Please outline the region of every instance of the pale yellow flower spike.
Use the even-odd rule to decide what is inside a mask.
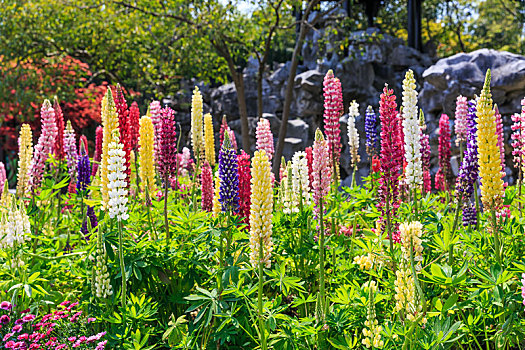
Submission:
[[[101,117],[103,129],[102,155],[100,169],[101,185],[102,207],[105,208],[109,200],[108,177],[108,155],[109,145],[113,140],[113,131],[117,129],[119,125],[118,120],[118,116],[111,90],[108,86],[107,91],[102,101],[101,112]]]
[[[213,203],[212,212],[214,217],[217,217],[221,211],[221,205],[219,201],[220,193],[220,180],[219,176],[216,176],[214,186],[215,186],[214,191]]]
[[[204,144],[205,152],[206,159],[212,168],[215,164],[215,149],[214,138],[213,123],[211,114],[207,113],[204,117],[204,130],[205,146]]]
[[[195,87],[192,98],[191,121],[191,130],[192,144],[195,158],[199,161],[204,150],[203,127],[203,99],[198,87]]]
[[[155,178],[154,155],[154,128],[152,120],[149,116],[144,116],[140,119],[139,140],[139,146],[140,168],[139,172],[141,183],[140,183],[142,192],[145,193],[147,187],[150,196],[153,196],[155,189]]]
[[[33,151],[32,132],[30,126],[27,124],[23,124],[21,128],[19,139],[19,159],[17,181],[17,185],[16,192],[18,197],[26,195],[28,191],[29,174],[30,166],[33,156]]]
[[[481,198],[484,208],[489,211],[500,209],[504,195],[504,185],[502,177],[502,169],[496,129],[496,121],[494,111],[492,107],[492,101],[490,87],[491,74],[489,69],[486,74],[485,83],[477,104],[477,118],[478,128],[477,133],[479,154],[478,159],[481,188]]]

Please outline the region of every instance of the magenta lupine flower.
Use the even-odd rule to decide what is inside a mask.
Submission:
[[[159,173],[162,178],[169,177],[176,172],[177,160],[177,153],[176,122],[174,116],[174,111],[169,107],[164,107],[161,112],[161,117],[158,135],[158,144],[157,161]]]
[[[497,106],[495,104],[494,108],[496,123],[496,130],[498,141],[498,145],[500,152],[500,157],[502,169],[502,170],[504,174],[505,166],[505,158],[504,141],[503,126],[502,117]]]
[[[5,166],[3,162],[0,162],[0,196],[1,198],[4,188],[4,187],[6,180],[7,179]]]
[[[155,155],[156,155],[158,147],[159,147],[159,136],[161,124],[162,114],[162,110],[161,105],[159,101],[152,101],[149,106],[149,111],[154,128],[154,143]]]
[[[525,166],[525,97],[521,102],[522,109],[520,114],[517,113],[512,116],[512,120],[514,123],[512,126],[513,133],[511,137],[513,150],[512,153],[515,166],[518,169],[523,169]]]
[[[461,95],[457,97],[456,105],[455,120],[455,128],[456,138],[455,143],[459,148],[460,143],[465,142],[467,139],[468,130],[467,113],[467,98]]]
[[[76,179],[77,166],[78,160],[78,153],[76,143],[76,136],[71,124],[71,121],[68,120],[66,128],[64,132],[64,151],[66,156],[68,171],[69,175],[72,180]]]
[[[439,144],[438,148],[439,158],[439,169],[436,174],[435,183],[437,190],[448,190],[449,188],[448,184],[447,184],[450,173],[451,168],[450,161],[451,156],[450,133],[450,129],[449,118],[446,114],[442,114],[439,123]]]
[[[422,129],[420,134],[421,154],[422,159],[423,181],[423,192],[426,193],[431,192],[430,162],[431,150],[429,140],[429,135],[425,134]]]
[[[522,277],[521,281],[522,285],[521,290],[521,294],[524,306],[525,304],[525,273],[522,273]]]
[[[98,167],[101,161],[102,151],[103,131],[103,127],[99,125],[96,129],[95,150],[93,159],[92,176],[95,177],[98,169]]]
[[[274,150],[274,140],[269,121],[267,119],[261,118],[257,124],[256,133],[256,144],[257,150],[264,150],[268,156],[270,160],[273,158]]]
[[[48,100],[45,100],[41,109],[41,133],[34,151],[34,155],[31,164],[30,173],[29,186],[34,192],[41,184],[46,162],[52,152],[53,153],[55,143],[58,131],[57,129],[54,110]]]
[[[343,104],[342,89],[341,84],[338,78],[334,77],[333,71],[329,70],[325,76],[323,84],[324,106],[324,127],[327,141],[329,148],[329,154],[332,166],[336,165],[336,172],[339,163],[341,148],[340,129],[340,125],[339,121],[344,109]]]
[[[204,210],[210,212],[212,211],[213,201],[213,185],[212,170],[208,162],[205,160],[202,165],[201,178],[202,208]]]
[[[325,139],[321,131],[318,128],[315,135],[315,139],[312,152],[313,158],[312,168],[313,176],[312,189],[313,187],[313,197],[315,205],[314,210],[316,217],[320,216],[322,203],[324,203],[324,199],[328,194],[330,190],[330,186],[332,175],[332,165],[330,162],[330,158],[329,154],[330,150],[328,143]]]
[[[400,204],[399,197],[399,180],[404,154],[404,149],[402,135],[402,129],[397,111],[396,97],[391,89],[388,89],[388,85],[386,85],[380,98],[380,109],[379,109],[381,125],[381,151],[380,153],[381,163],[380,167],[381,173],[379,180],[378,197],[379,195],[378,208],[382,214],[383,218],[388,214],[392,219],[396,217],[397,210]]]

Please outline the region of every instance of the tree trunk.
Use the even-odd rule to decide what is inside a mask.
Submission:
[[[244,84],[244,80],[242,72],[235,72],[232,75],[234,84],[236,89],[241,123],[242,143],[242,147],[246,153],[251,154],[251,147],[249,135],[248,115],[245,94]]]
[[[262,86],[264,71],[264,61],[263,63],[259,62],[259,66],[257,80],[257,109],[258,117],[261,118],[263,113],[263,97]]]
[[[421,28],[421,0],[408,0],[408,46],[412,47],[419,51],[423,50],[422,49]]]
[[[279,174],[280,163],[284,147],[284,142],[287,131],[287,127],[293,95],[293,91],[296,73],[299,62],[299,59],[301,48],[309,27],[306,23],[304,16],[300,26],[300,31],[297,39],[292,58],[291,63],[290,71],[287,83],[282,117],[277,146],[273,161],[273,168],[272,170],[276,176]]]

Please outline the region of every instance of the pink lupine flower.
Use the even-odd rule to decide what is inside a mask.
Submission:
[[[201,180],[202,204],[202,209],[209,212],[212,210],[213,202],[213,186],[212,171],[209,163],[205,160],[202,165]]]
[[[343,101],[341,84],[338,78],[334,77],[333,71],[329,70],[326,75],[323,82],[324,110],[324,125],[326,136],[326,138],[329,148],[330,163],[332,167],[338,168],[341,150],[340,127],[339,120],[343,112]]]
[[[35,145],[34,154],[31,164],[29,184],[31,189],[34,191],[41,185],[45,164],[51,153],[53,153],[54,148],[58,131],[57,129],[54,110],[48,100],[45,100],[41,109],[41,128],[42,130],[36,146]]]
[[[315,135],[315,139],[313,147],[313,162],[312,166],[313,170],[313,181],[312,185],[313,189],[313,197],[315,205],[314,212],[318,218],[325,198],[329,193],[332,174],[332,166],[330,162],[329,152],[329,148],[328,144],[320,130],[318,129]]]
[[[512,153],[515,167],[522,170],[525,165],[525,97],[521,102],[522,109],[520,114],[514,114],[512,117],[512,121],[515,123],[511,126],[513,133],[511,137],[513,150]]]
[[[92,177],[95,177],[98,169],[98,167],[101,161],[102,151],[103,131],[103,127],[99,125],[96,129],[95,149],[93,161],[92,174],[91,172]]]
[[[438,148],[439,156],[439,169],[436,174],[435,181],[435,185],[438,190],[449,190],[448,179],[450,176],[451,167],[450,162],[451,155],[450,132],[449,118],[446,114],[442,114],[439,123],[439,144]]]
[[[76,179],[77,171],[78,157],[78,153],[76,143],[76,136],[71,124],[71,121],[68,121],[64,134],[63,146],[66,157],[67,162],[68,172],[72,181]]]
[[[6,181],[7,177],[6,174],[6,170],[3,162],[0,162],[0,197],[2,194],[4,189],[4,185]]]
[[[522,277],[521,281],[522,285],[521,290],[521,294],[523,301],[524,306],[525,304],[525,273],[522,273]]]
[[[274,150],[274,140],[269,121],[267,119],[261,118],[257,124],[256,133],[256,144],[257,150],[264,150],[268,156],[270,160],[273,158]]]
[[[498,141],[497,143],[500,151],[500,158],[501,162],[502,170],[504,173],[505,165],[505,158],[504,141],[503,126],[502,117],[496,104],[494,107],[495,118],[496,120],[496,130]]]
[[[455,143],[459,148],[460,143],[465,142],[467,138],[468,128],[467,113],[468,111],[467,98],[461,95],[457,97],[456,105],[455,120],[455,128],[456,138]]]

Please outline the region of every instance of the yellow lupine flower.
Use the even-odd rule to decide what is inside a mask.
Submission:
[[[214,191],[213,203],[212,212],[214,217],[218,216],[222,209],[219,201],[220,195],[220,180],[219,176],[216,176],[214,186],[215,186]]]
[[[490,87],[491,74],[489,69],[486,74],[484,86],[477,104],[477,118],[478,128],[477,132],[479,173],[481,181],[481,199],[484,207],[488,210],[496,210],[502,205],[502,201],[504,194],[504,185],[502,177],[502,169],[497,135],[495,114],[492,105],[492,101]]]
[[[263,149],[255,152],[252,162],[251,177],[251,192],[250,223],[250,246],[251,250],[250,257],[250,261],[255,268],[260,263],[265,264],[266,268],[270,268],[271,264],[270,257],[273,249],[272,234],[273,196],[271,170],[270,164],[267,153]],[[259,251],[262,242],[263,256],[262,261],[260,260]]]
[[[18,197],[23,196],[27,193],[28,189],[29,175],[30,166],[33,156],[33,151],[32,132],[30,126],[27,124],[23,124],[21,128],[19,139],[18,141],[19,145],[19,161],[18,165],[17,186],[16,192]]]
[[[108,155],[109,145],[113,140],[113,130],[117,130],[119,125],[118,120],[118,116],[111,90],[108,86],[107,91],[102,101],[101,110],[101,119],[103,127],[102,155],[100,168],[101,186],[102,206],[104,209],[109,200],[108,177],[108,161],[109,157]]]
[[[195,158],[199,160],[202,152],[204,151],[203,128],[203,99],[198,87],[195,87],[192,97],[191,124],[191,128],[192,144]]]
[[[155,187],[155,179],[154,156],[154,128],[153,123],[150,117],[146,115],[140,119],[139,140],[139,145],[140,167],[139,173],[141,181],[141,189],[144,193],[147,187],[150,196],[154,195]]]
[[[207,113],[204,117],[204,134],[205,142],[204,146],[205,150],[205,155],[206,159],[212,168],[215,164],[215,152],[214,135],[212,118],[211,114]]]

